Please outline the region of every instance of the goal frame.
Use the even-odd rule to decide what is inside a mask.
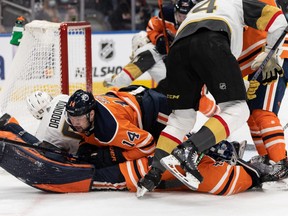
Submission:
[[[60,26],[60,35],[61,57],[60,55],[61,61],[61,74],[62,78],[61,87],[61,93],[69,95],[69,70],[68,49],[68,34],[69,28],[85,28],[85,52],[86,58],[85,56],[86,76],[86,90],[90,92],[93,92],[92,73],[92,57],[91,44],[92,46],[91,39],[92,32],[91,29],[91,25],[89,22],[83,21],[77,22],[62,22]]]

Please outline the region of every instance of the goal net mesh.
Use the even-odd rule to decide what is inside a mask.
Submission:
[[[12,62],[11,69],[8,74],[3,87],[0,93],[0,107],[2,113],[6,112],[14,116],[20,121],[21,125],[37,125],[38,121],[32,117],[26,106],[26,97],[37,90],[44,91],[53,96],[63,93],[71,94],[76,90],[80,88],[87,89],[87,77],[92,75],[86,72],[91,69],[91,56],[87,55],[87,51],[91,53],[91,42],[87,41],[87,28],[91,27],[86,24],[78,25],[74,22],[72,26],[61,23],[54,23],[46,21],[40,21],[36,20],[26,24],[22,39]],[[68,90],[65,92],[65,85]]]

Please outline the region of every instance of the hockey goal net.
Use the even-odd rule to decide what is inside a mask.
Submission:
[[[2,113],[6,112],[14,116],[19,120],[26,116],[32,117],[26,106],[26,97],[36,90],[44,91],[48,93],[53,97],[61,93],[67,94],[71,94],[76,90],[80,88],[92,91],[92,74],[91,51],[91,25],[87,22],[54,23],[46,21],[35,20],[25,25],[25,29],[19,46],[12,62],[11,69],[8,74],[3,87],[0,93],[0,106]]]

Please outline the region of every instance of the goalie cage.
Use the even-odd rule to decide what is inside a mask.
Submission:
[[[26,106],[26,97],[36,90],[45,91],[53,97],[61,93],[66,94],[71,94],[76,90],[80,88],[85,90],[92,91],[92,84],[91,27],[90,23],[86,22],[74,22],[54,23],[46,21],[35,20],[25,25],[25,29],[19,46],[12,62],[11,68],[8,74],[0,93],[0,109],[2,113],[6,112],[15,117],[22,124],[27,125],[29,120],[31,125],[36,126],[32,116],[29,112]],[[30,117],[28,121],[25,117]]]

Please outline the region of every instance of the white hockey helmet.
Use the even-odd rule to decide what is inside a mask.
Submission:
[[[28,109],[35,118],[40,120],[41,119],[43,118],[44,113],[44,109],[49,105],[53,98],[47,93],[45,92],[40,91],[36,91],[26,98],[27,107]]]

